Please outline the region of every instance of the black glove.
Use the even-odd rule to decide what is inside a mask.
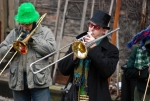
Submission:
[[[121,68],[123,70],[125,70],[127,67],[127,63],[126,63],[122,65]]]
[[[29,33],[30,32],[22,30],[23,34],[21,37],[21,40],[24,40]]]
[[[137,68],[133,67],[128,67],[130,68],[126,68],[124,72],[126,77],[130,79],[137,79],[139,76],[139,70]]]
[[[148,67],[144,68],[146,69],[140,70],[139,80],[140,79],[147,79],[149,74],[148,69]]]

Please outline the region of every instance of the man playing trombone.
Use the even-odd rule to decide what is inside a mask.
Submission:
[[[76,48],[73,49],[75,49],[79,48],[80,52],[78,50],[77,55],[73,54],[63,59],[59,62],[58,67],[60,71],[63,75],[70,76],[69,80],[66,86],[62,91],[63,91],[62,101],[111,101],[111,97],[109,92],[109,88],[108,79],[114,72],[116,69],[117,63],[119,59],[119,52],[116,46],[112,45],[109,41],[107,37],[103,37],[105,38],[99,40],[91,45],[88,49],[87,57],[83,58],[82,59],[82,54],[84,51],[84,47],[82,50],[82,45]],[[105,35],[106,31],[110,29],[108,26],[111,16],[104,12],[100,10],[97,10],[94,15],[90,20],[89,26],[88,28],[88,32],[83,33],[78,36],[77,35],[77,39],[84,39],[81,41],[85,44],[87,44]],[[66,54],[66,55],[72,52],[73,48],[70,47]],[[78,57],[78,53],[80,53],[81,58]]]
[[[19,6],[17,15],[13,18],[19,23],[19,26],[11,31],[6,38],[0,45],[0,54],[4,56],[8,49],[9,50],[12,46],[12,48],[8,53],[5,59],[5,60],[9,60],[13,55],[15,52],[16,54],[12,60],[10,65],[9,86],[11,90],[12,88],[14,101],[50,101],[50,95],[49,86],[50,86],[52,82],[51,77],[51,73],[50,68],[48,68],[37,74],[33,74],[31,70],[29,65],[33,62],[46,55],[54,51],[55,51],[56,44],[54,36],[52,32],[49,28],[45,27],[40,24],[42,18],[39,18],[39,14],[35,9],[34,5],[29,2],[25,2],[27,3],[23,3]],[[40,68],[44,67],[49,64],[49,59],[47,58],[34,65],[34,69],[37,70],[42,69]],[[16,41],[18,39],[16,38],[20,38],[18,40],[23,42],[26,44],[25,45],[20,42]],[[30,33],[34,34],[32,35],[32,37]],[[17,54],[16,52],[17,49]]]

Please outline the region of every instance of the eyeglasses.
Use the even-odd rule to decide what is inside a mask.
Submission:
[[[95,30],[99,30],[100,28],[100,26],[98,25],[94,25],[93,23],[89,23],[89,27],[92,28],[93,26]]]

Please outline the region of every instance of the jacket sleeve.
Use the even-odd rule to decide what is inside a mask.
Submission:
[[[16,40],[15,37],[15,29],[13,30],[9,33],[5,39],[0,45],[0,56],[1,60],[3,57],[6,53],[7,52],[9,53],[6,55],[6,56],[5,60],[9,60],[14,53],[14,52],[9,51],[9,52],[8,51],[12,46],[14,41]]]
[[[60,61],[59,60],[58,66],[59,70],[63,75],[68,76],[72,74],[74,70],[74,69],[77,65],[79,61],[79,59],[73,60],[73,54],[71,54],[71,55],[65,58]],[[66,52],[65,56],[70,53],[72,52],[71,46],[67,52]]]
[[[32,36],[33,42],[30,43],[32,49],[33,49],[38,53],[43,56],[44,56],[54,51],[55,51],[56,47],[56,43],[55,38],[51,30],[46,27],[41,27],[43,28],[41,33],[35,36],[34,35]]]
[[[117,64],[119,59],[119,53],[118,49],[114,46],[110,45],[110,51],[109,49],[104,51],[109,51],[107,52],[106,52],[105,56],[103,50],[102,52],[102,47],[96,46],[93,48],[89,50],[88,56],[91,60],[91,65],[92,67],[90,68],[96,68],[97,71],[100,76],[105,79],[109,77],[113,74],[116,69]]]
[[[131,54],[128,59],[127,65],[127,69],[128,68],[134,67],[135,58],[136,58],[137,47],[134,47],[134,48]]]

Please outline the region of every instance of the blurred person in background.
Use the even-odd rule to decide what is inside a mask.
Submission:
[[[133,50],[130,56],[129,55],[129,59],[127,63],[127,69],[125,70],[125,74],[128,79],[136,79],[136,83],[134,91],[134,101],[149,101],[150,99],[150,89],[148,86],[147,91],[145,96],[145,100],[143,100],[144,95],[146,90],[146,87],[148,79],[150,66],[150,26],[148,26],[148,27],[135,35],[128,43],[128,48],[132,48],[133,44],[134,45]]]

